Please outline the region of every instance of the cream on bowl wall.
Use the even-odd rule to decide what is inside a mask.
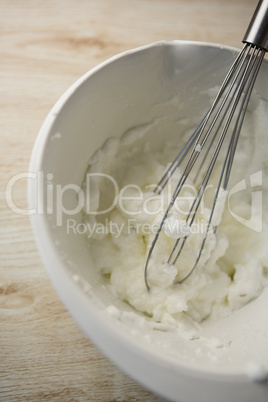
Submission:
[[[158,124],[157,136],[154,132],[153,144],[156,148],[163,140],[163,129],[166,139],[174,136],[174,130],[183,120],[197,123],[208,107],[206,90],[221,83],[238,50],[213,44],[182,41],[156,43],[118,55],[96,67],[81,78],[67,91],[52,109],[42,127],[35,144],[29,170],[37,175],[29,181],[29,208],[34,212],[31,217],[34,234],[44,264],[55,288],[74,319],[89,338],[119,367],[147,388],[172,401],[193,402],[197,400],[212,401],[240,400],[247,401],[268,401],[268,383],[262,370],[268,370],[268,321],[267,308],[268,296],[267,287],[257,299],[225,318],[214,321],[206,320],[202,323],[202,335],[197,339],[189,339],[177,332],[161,329],[116,297],[95,267],[83,228],[82,206],[85,201],[80,190],[84,181],[89,158],[110,137],[120,137],[130,129],[151,122]],[[268,62],[264,61],[256,85],[256,91],[263,99],[268,100]],[[175,98],[181,102],[172,102]],[[161,108],[155,106],[161,104]]]

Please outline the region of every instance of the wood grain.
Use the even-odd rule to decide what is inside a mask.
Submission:
[[[38,131],[49,110],[64,91],[78,78],[92,67],[118,52],[159,40],[183,39],[216,42],[238,47],[255,6],[255,0],[106,0],[54,0],[40,1],[0,0],[0,151],[1,155],[0,184],[0,323],[0,401],[141,401],[156,402],[162,400],[145,390],[121,372],[100,353],[84,336],[74,323],[56,295],[41,264],[32,235],[28,217],[15,214],[6,203],[6,185],[15,174],[27,172],[31,151]],[[16,206],[22,209],[27,209],[26,180],[22,178],[13,189],[12,200]]]

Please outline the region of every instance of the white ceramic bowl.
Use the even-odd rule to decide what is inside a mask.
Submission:
[[[41,129],[35,144],[29,171],[34,173],[29,182],[29,205],[34,233],[43,262],[60,297],[79,326],[103,353],[133,378],[154,392],[173,401],[189,402],[202,401],[210,402],[243,401],[267,402],[268,398],[268,382],[259,383],[249,378],[246,367],[247,358],[253,360],[256,352],[259,357],[263,352],[267,363],[267,335],[268,331],[267,310],[267,291],[259,299],[225,322],[216,323],[210,331],[233,331],[233,342],[223,360],[205,345],[202,358],[196,359],[198,345],[179,337],[180,335],[151,330],[149,343],[146,330],[135,328],[135,324],[120,319],[107,308],[112,305],[123,311],[130,311],[130,307],[115,298],[103,284],[101,278],[94,268],[85,237],[67,230],[68,219],[74,219],[76,223],[81,222],[81,214],[77,205],[77,195],[75,189],[79,189],[83,181],[89,156],[110,136],[119,136],[129,128],[155,117],[153,105],[181,94],[181,116],[201,116],[203,112],[198,94],[209,87],[220,84],[238,50],[213,44],[179,41],[157,43],[120,54],[99,65],[81,78],[64,94],[50,112]],[[268,62],[264,61],[256,85],[256,90],[263,98],[268,99]],[[244,323],[250,315],[253,326],[263,320],[263,326],[246,337]],[[167,119],[170,113],[168,108],[165,112]],[[262,341],[266,332],[266,343]]]

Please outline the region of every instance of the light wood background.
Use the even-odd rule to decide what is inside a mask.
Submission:
[[[28,217],[16,214],[7,204],[6,197],[21,209],[27,209],[26,190],[26,180],[22,178],[13,188],[12,197],[6,193],[6,185],[15,174],[27,172],[30,155],[38,131],[49,110],[60,96],[76,79],[103,60],[121,51],[159,40],[187,39],[214,42],[241,47],[241,40],[256,4],[256,0],[41,0],[0,0],[0,192],[1,196],[0,237],[0,401],[99,401],[104,402],[121,401],[132,401],[161,402],[160,398],[145,390],[112,365],[84,336],[74,323],[55,293],[42,266],[33,238]]]

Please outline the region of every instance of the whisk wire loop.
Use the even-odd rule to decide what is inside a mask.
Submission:
[[[236,149],[244,118],[253,87],[266,50],[250,44],[246,43],[235,60],[222,84],[212,105],[173,162],[163,176],[154,190],[156,194],[161,194],[176,170],[181,167],[182,163],[186,160],[185,165],[160,224],[149,250],[145,266],[144,275],[145,283],[148,290],[150,289],[148,281],[148,268],[150,259],[165,222],[171,211],[176,200],[197,163],[201,153],[203,157],[193,180],[196,184],[201,173],[203,175],[195,196],[185,220],[190,229],[195,220],[217,160],[229,130],[230,125],[237,109],[237,119],[229,137],[229,142],[213,200],[209,217],[198,254],[192,268],[187,275],[175,282],[182,283],[191,276],[199,262],[202,255],[207,237],[210,229],[216,234],[217,226],[212,224],[215,210],[221,187],[226,191],[230,175]],[[181,254],[189,235],[177,238],[167,261],[169,265],[175,264]],[[204,170],[205,162],[210,157],[208,167]]]

